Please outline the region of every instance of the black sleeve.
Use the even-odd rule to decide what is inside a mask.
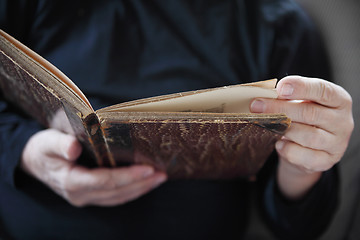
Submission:
[[[304,198],[296,201],[290,201],[283,196],[277,186],[275,178],[276,170],[276,163],[269,163],[264,169],[267,173],[266,180],[261,183],[263,189],[260,200],[264,216],[268,225],[278,239],[316,239],[325,231],[333,216],[336,210],[339,200],[338,194],[340,185],[338,175],[337,168],[335,167],[323,173],[322,177]],[[273,159],[270,161],[277,161]],[[266,168],[272,168],[271,170]]]
[[[281,239],[314,239],[320,235],[325,231],[335,212],[338,204],[339,185],[339,181],[336,167],[326,172],[324,172],[320,180],[308,194],[305,198],[298,201],[289,201],[284,198],[279,191],[275,178],[277,163],[277,156],[274,154],[268,164],[272,165],[272,168],[265,167],[261,173],[267,172],[262,176],[261,191],[261,196],[260,201],[266,221],[277,237]],[[274,17],[270,20],[275,30],[274,47],[271,55],[270,64],[270,71],[272,75],[278,76],[279,79],[287,75],[298,75],[321,78],[331,81],[331,71],[324,44],[322,42],[317,30],[305,13],[294,4],[287,4],[278,15],[279,17],[275,19],[273,13],[268,15]]]
[[[23,148],[28,140],[33,134],[41,129],[40,125],[36,121],[32,120],[21,114],[20,110],[16,109],[15,107],[4,100],[1,92],[0,101],[0,180],[8,183],[14,186],[14,176],[16,168],[19,163]]]
[[[14,185],[14,176],[24,147],[30,136],[41,129],[40,125],[26,116],[21,111],[5,100],[3,94],[0,89],[0,180],[9,184]],[[0,3],[0,28],[21,40],[25,42],[26,37],[30,30],[30,26],[32,19],[32,15],[35,11],[36,5],[36,1],[19,1],[13,0],[5,1],[1,0]],[[0,64],[0,71],[1,69],[1,62]]]

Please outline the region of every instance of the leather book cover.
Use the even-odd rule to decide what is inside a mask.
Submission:
[[[167,172],[170,178],[187,178],[212,179],[242,177],[253,175],[260,169],[274,148],[275,142],[284,134],[291,121],[283,114],[258,114],[244,113],[244,109],[248,111],[249,102],[255,97],[277,97],[274,88],[276,80],[179,93],[137,100],[112,106],[94,111],[86,97],[75,84],[51,64],[15,39],[0,30],[0,91],[8,101],[13,102],[46,127],[54,128],[76,136],[90,157],[89,161],[95,161],[98,167],[115,167],[136,164],[150,164],[158,170]]]
[[[289,119],[283,114],[273,115],[229,114],[195,113],[142,113],[130,113],[120,116],[112,116],[99,114],[102,130],[112,159],[112,163],[119,166],[134,164],[150,164],[158,170],[167,172],[170,178],[224,179],[238,177],[246,177],[256,174],[263,165],[270,154],[274,149],[275,142],[283,135],[290,123]]]
[[[5,49],[1,45],[0,54],[0,82],[1,92],[5,98],[24,110],[34,118],[46,127],[48,127],[52,118],[61,107],[61,101],[37,81],[36,77],[29,73],[32,71],[29,69],[30,65],[25,63],[14,62],[11,55],[3,53]]]

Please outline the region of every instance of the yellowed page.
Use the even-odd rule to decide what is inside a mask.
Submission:
[[[109,111],[134,112],[206,112],[249,113],[249,107],[251,100],[258,97],[271,98],[277,98],[277,94],[275,89],[276,79],[252,84],[237,85],[225,87],[189,92],[168,95],[163,96],[145,99],[112,106],[102,110]]]

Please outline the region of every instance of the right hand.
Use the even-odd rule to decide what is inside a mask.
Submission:
[[[22,154],[21,165],[23,170],[41,181],[47,185],[54,191],[65,199],[71,204],[78,207],[90,205],[105,206],[112,206],[122,204],[135,199],[143,195],[163,183],[167,178],[164,172],[155,172],[152,167],[143,165],[136,165],[128,167],[115,168],[111,169],[107,168],[100,168],[90,169],[76,164],[76,160],[80,156],[82,149],[80,144],[75,137],[64,133],[54,129],[47,129],[34,134],[27,143]]]

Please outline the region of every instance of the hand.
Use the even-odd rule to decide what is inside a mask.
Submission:
[[[321,79],[309,78],[297,76],[287,76],[279,82],[277,87],[278,99],[257,99],[252,102],[251,107],[251,111],[259,113],[284,113],[292,119],[292,124],[281,140],[276,143],[276,149],[278,153],[280,162],[277,174],[277,179],[279,187],[285,196],[294,199],[302,197],[318,180],[321,176],[321,172],[328,170],[340,161],[347,147],[354,125],[352,113],[352,101],[351,97],[342,87]],[[303,100],[301,101],[291,101],[293,100]]]
[[[166,176],[164,173],[156,172],[149,166],[135,166],[111,169],[105,168],[90,169],[77,165],[75,162],[81,153],[82,149],[81,145],[73,136],[66,134],[54,129],[48,129],[39,132],[31,137],[25,147],[22,156],[21,167],[27,172],[46,184],[53,190],[73,205],[78,207],[87,205],[110,206],[122,204],[137,198],[158,186],[166,180]]]

